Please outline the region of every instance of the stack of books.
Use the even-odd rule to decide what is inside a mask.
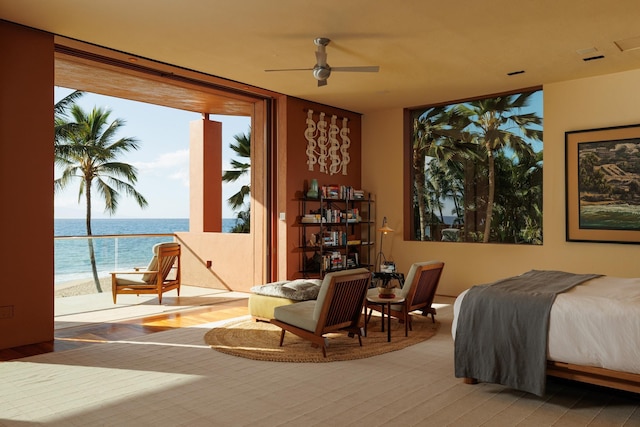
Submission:
[[[304,223],[316,223],[325,222],[321,215],[317,214],[305,214],[305,215],[301,217],[301,222]]]
[[[361,200],[365,199],[365,192],[362,190],[357,190],[350,186],[327,185],[321,187],[322,197],[326,199],[334,199],[357,200]]]

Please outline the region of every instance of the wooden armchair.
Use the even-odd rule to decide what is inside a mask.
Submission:
[[[274,309],[274,318],[270,322],[282,328],[280,346],[283,346],[285,332],[288,331],[304,339],[311,341],[313,347],[321,346],[324,358],[326,355],[327,341],[323,334],[343,330],[348,332],[349,336],[357,335],[361,347],[362,345],[362,330],[361,317],[364,300],[371,281],[371,273],[365,268],[330,273],[325,276],[321,285],[317,300],[305,301],[289,305],[279,306]]]
[[[398,294],[405,299],[404,303],[396,304],[391,304],[391,312],[387,313],[405,323],[405,336],[408,336],[408,330],[411,330],[411,312],[417,310],[422,310],[422,314],[426,316],[430,314],[434,323],[435,321],[436,308],[431,307],[444,265],[444,263],[439,261],[427,261],[425,262],[415,263],[411,266],[404,285]],[[372,310],[381,311],[385,307],[378,304],[367,304],[365,300],[365,307],[369,309],[367,321],[369,320]],[[372,289],[368,292],[377,293],[378,289]]]
[[[177,289],[178,296],[180,295],[181,277],[180,262],[181,248],[179,243],[170,242],[157,244],[153,248],[153,257],[146,269],[137,269],[130,271],[112,272],[112,290],[114,305],[116,301],[117,294],[157,294],[160,305],[162,301],[162,294],[173,289]],[[117,276],[127,276],[126,278]]]

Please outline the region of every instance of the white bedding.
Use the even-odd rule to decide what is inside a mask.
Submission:
[[[640,374],[640,278],[624,278],[603,276],[586,282],[558,295],[551,309],[548,348],[548,360],[605,368],[613,370]],[[454,339],[458,315],[466,290],[454,302],[454,319],[452,325],[452,332]]]

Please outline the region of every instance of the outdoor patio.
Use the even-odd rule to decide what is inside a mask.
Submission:
[[[249,299],[247,293],[189,286],[182,286],[179,298],[176,291],[170,291],[163,296],[162,304],[158,304],[158,298],[154,295],[119,295],[115,305],[110,290],[100,293],[55,298],[55,330],[79,326],[84,324],[107,323],[136,318],[168,314],[205,306],[209,306],[233,300]]]

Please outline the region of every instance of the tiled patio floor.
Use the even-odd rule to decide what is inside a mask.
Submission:
[[[112,322],[141,317],[145,317],[190,309],[219,303],[230,300],[247,299],[249,294],[245,293],[189,286],[182,286],[180,298],[175,290],[163,295],[162,304],[158,304],[158,296],[148,295],[118,295],[116,304],[113,303],[111,292],[55,298],[55,329],[73,327],[88,323]]]

